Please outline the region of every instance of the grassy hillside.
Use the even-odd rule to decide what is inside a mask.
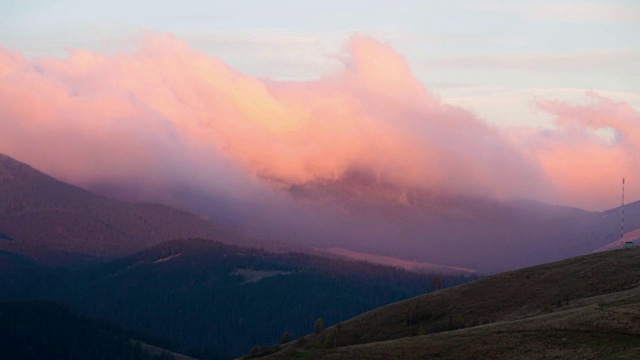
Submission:
[[[561,359],[632,358],[640,353],[640,249],[629,249],[589,255],[558,262],[500,274],[457,287],[428,294],[375,309],[327,330],[319,335],[308,336],[284,348],[269,359],[304,357],[337,359],[358,358],[384,359],[395,358],[435,358],[458,359],[483,358],[557,358]]]

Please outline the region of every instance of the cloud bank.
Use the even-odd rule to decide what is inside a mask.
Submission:
[[[79,50],[64,58],[30,58],[3,48],[0,52],[0,151],[67,181],[88,187],[107,183],[125,188],[145,199],[160,198],[167,188],[178,186],[232,198],[247,198],[307,184],[337,182],[354,172],[365,173],[378,183],[397,188],[506,199],[527,198],[596,208],[610,205],[612,187],[618,185],[620,177],[637,170],[640,139],[640,114],[629,106],[590,93],[588,104],[573,105],[551,100],[538,100],[536,106],[556,118],[557,130],[504,131],[485,124],[472,113],[436,98],[414,77],[406,61],[389,46],[366,36],[355,36],[345,45],[342,71],[313,81],[285,82],[254,78],[240,73],[165,33],[146,36],[137,52],[109,55]]]
[[[553,116],[557,128],[552,131],[541,131],[530,137],[529,150],[545,170],[548,179],[558,191],[563,201],[569,203],[575,203],[588,208],[602,208],[603,204],[611,206],[619,205],[614,200],[616,194],[620,194],[621,178],[626,177],[630,185],[627,189],[628,199],[636,201],[640,195],[637,173],[640,169],[640,114],[626,103],[616,101],[600,96],[593,92],[587,92],[588,102],[583,104],[570,104],[553,100],[538,100],[534,102],[537,107]]]

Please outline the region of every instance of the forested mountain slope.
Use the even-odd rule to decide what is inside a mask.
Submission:
[[[105,320],[136,330],[179,341],[190,354],[207,353],[222,358],[236,356],[246,352],[253,346],[279,343],[282,335],[287,331],[292,339],[309,332],[317,318],[322,317],[328,326],[379,306],[427,292],[432,286],[433,275],[418,274],[397,268],[296,253],[270,253],[259,249],[243,248],[201,239],[171,241],[93,269],[83,278],[47,297],[67,304],[85,315]],[[475,279],[459,275],[442,275],[438,286],[451,286]]]
[[[26,302],[0,302],[0,358],[7,360],[52,359],[83,360],[87,359],[104,360],[120,359],[125,360],[167,360],[174,359],[173,355],[167,352],[156,354],[143,350],[141,344],[133,340],[120,328],[100,322],[75,315],[61,305],[39,301],[28,301]]]

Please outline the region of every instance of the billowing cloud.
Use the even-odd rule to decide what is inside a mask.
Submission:
[[[110,184],[132,188],[150,199],[172,186],[196,188],[214,195],[242,196],[307,184],[336,182],[357,171],[388,187],[502,198],[534,198],[547,201],[558,190],[565,192],[568,203],[584,196],[592,200],[580,203],[595,205],[605,198],[590,196],[594,188],[600,191],[606,177],[620,170],[615,160],[624,159],[624,169],[637,165],[631,155],[639,141],[637,130],[626,122],[637,121],[637,113],[627,106],[602,98],[582,108],[551,101],[539,102],[539,107],[557,116],[560,131],[513,138],[479,120],[475,115],[459,107],[448,105],[428,92],[414,76],[405,60],[387,45],[365,36],[354,36],[345,47],[344,68],[337,73],[313,81],[285,82],[254,78],[235,71],[217,59],[196,51],[170,35],[157,34],[146,37],[138,51],[111,55],[75,50],[65,58],[28,58],[8,50],[0,51],[0,151],[29,163],[67,181],[81,185]],[[612,143],[584,129],[612,128],[618,136]],[[587,173],[598,174],[574,188],[568,184]]]
[[[538,100],[534,103],[538,108],[552,115],[556,126],[554,130],[541,131],[529,137],[528,147],[544,169],[548,179],[559,192],[562,202],[590,208],[599,208],[618,205],[621,178],[625,176],[632,180],[627,190],[628,199],[635,201],[640,197],[640,190],[637,184],[637,174],[640,167],[640,114],[624,102],[617,102],[594,93],[587,93],[589,101],[583,104],[574,104],[551,100]]]

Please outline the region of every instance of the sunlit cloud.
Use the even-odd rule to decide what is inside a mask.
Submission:
[[[537,159],[556,188],[560,189],[559,193],[563,202],[575,204],[588,208],[597,208],[603,204],[614,204],[615,194],[619,193],[619,184],[622,177],[626,176],[633,179],[632,183],[638,183],[635,174],[640,167],[640,159],[636,158],[640,150],[640,113],[625,103],[611,100],[592,92],[587,94],[590,101],[582,104],[575,104],[554,100],[538,100],[534,103],[538,108],[552,115],[556,126],[553,130],[543,130],[529,136],[527,145]],[[637,198],[640,194],[637,186],[632,186],[631,191],[631,198]]]
[[[86,186],[99,183],[129,184],[148,193],[149,198],[176,184],[213,193],[240,196],[268,191],[285,193],[293,186],[337,183],[354,173],[364,173],[381,187],[503,199],[528,198],[594,207],[607,205],[609,183],[638,164],[633,158],[640,140],[637,129],[628,123],[638,122],[638,113],[627,104],[590,94],[591,103],[578,107],[559,101],[538,100],[537,106],[554,117],[557,128],[514,133],[495,127],[462,107],[452,105],[433,95],[413,74],[407,61],[388,45],[366,36],[354,36],[334,60],[342,66],[332,73],[315,80],[289,82],[251,77],[167,34],[147,34],[139,51],[109,54],[78,50],[62,58],[29,58],[6,49],[0,53],[0,150],[65,180]],[[618,135],[613,142],[604,135],[613,132]]]
[[[503,128],[525,126],[552,129],[556,126],[552,115],[539,109],[534,103],[534,99],[553,99],[569,103],[584,102],[590,99],[584,95],[590,90],[582,88],[552,87],[547,88],[539,87],[520,89],[515,89],[505,86],[480,86],[464,84],[433,84],[432,90],[447,100],[448,103],[463,107],[477,114],[482,120]],[[625,102],[635,109],[640,109],[640,94],[625,91],[597,90],[598,94],[605,97]]]

